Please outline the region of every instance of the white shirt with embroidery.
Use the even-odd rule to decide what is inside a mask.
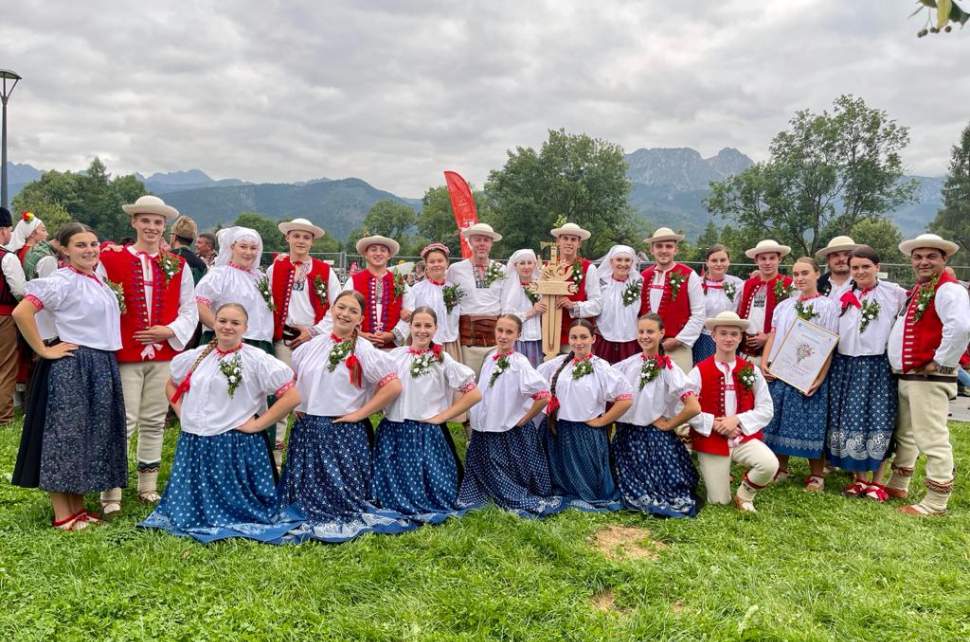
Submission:
[[[661,367],[657,376],[640,388],[640,376],[645,360],[642,353],[632,356],[612,366],[626,379],[633,391],[633,406],[616,421],[641,426],[648,426],[661,417],[673,417],[682,409],[684,397],[694,394],[693,388],[685,374],[676,364],[671,362],[670,368]]]
[[[706,286],[706,293],[704,297],[705,319],[713,318],[718,314],[725,311],[737,312],[743,290],[744,282],[738,277],[726,274],[721,281],[715,281],[708,279],[702,279],[702,294]],[[725,287],[729,285],[733,287],[733,299],[729,297]],[[710,335],[711,331],[702,325],[702,333]],[[763,315],[761,320],[763,324]]]
[[[57,331],[51,313],[46,310],[40,310],[35,316],[35,318],[40,336],[42,340],[46,341],[57,337]],[[57,259],[53,256],[44,256],[36,264],[37,278],[45,278],[51,276],[58,268]]]
[[[848,304],[841,313],[842,303],[835,301],[840,307],[838,353],[847,356],[868,356],[885,354],[889,335],[895,318],[905,303],[907,295],[906,290],[894,283],[886,281],[878,281],[874,288],[864,293],[860,289],[852,290],[861,305],[871,305],[874,301],[880,306],[877,317],[868,322],[865,331],[860,332],[862,309]]]
[[[798,317],[796,306],[800,298],[796,295],[784,300],[775,307],[772,322],[772,329],[774,336],[771,350],[767,360],[769,364],[777,356],[786,335],[793,325]],[[834,333],[838,333],[838,321],[839,307],[829,299],[822,295],[818,295],[801,303],[806,310],[811,309],[814,315],[809,322],[827,329]]]
[[[519,279],[507,279],[503,288],[501,298],[501,314],[515,314],[522,322],[522,331],[519,338],[520,341],[535,341],[541,339],[541,323],[542,315],[538,314],[527,318],[527,313],[532,309],[533,305]]]
[[[25,287],[25,297],[31,300],[37,308],[46,310],[50,315],[60,341],[105,351],[116,351],[122,347],[120,328],[120,310],[117,296],[98,274],[83,274],[70,267],[59,269],[48,277],[31,280]]]
[[[728,384],[724,393],[725,417],[737,415],[742,434],[748,436],[755,434],[769,424],[774,415],[774,409],[767,382],[758,367],[754,365],[755,379],[753,390],[755,396],[753,409],[742,413],[737,413],[737,397],[733,382],[733,372],[738,362],[724,363],[715,359],[715,365],[726,377]],[[706,436],[711,436],[715,415],[702,411],[687,422],[697,433]],[[702,381],[699,369],[695,366],[687,375],[690,383],[699,399],[702,394]],[[740,439],[729,440],[729,446],[736,446]]]
[[[748,313],[749,327],[744,331],[749,335],[754,336],[763,332],[764,325],[766,317],[767,295],[767,284],[762,282],[754,288]]]
[[[393,361],[398,378],[402,384],[403,391],[385,411],[385,417],[390,421],[401,422],[407,419],[419,421],[431,418],[451,406],[454,391],[464,392],[475,387],[475,375],[471,369],[456,361],[444,351],[441,352],[442,362],[432,359],[430,368],[418,376],[412,376],[411,369],[414,362],[420,355],[414,353],[410,347],[399,347],[386,354]],[[431,355],[430,349],[421,355]]]
[[[639,284],[638,288],[642,293],[642,276],[632,271],[622,282],[611,276],[608,280],[600,282],[601,296],[601,311],[597,319],[596,325],[598,333],[606,340],[612,342],[628,342],[637,339],[637,324],[641,303],[640,291],[629,304],[625,304],[623,300],[624,293],[631,284]]]
[[[304,276],[303,280],[294,278],[293,287],[290,296],[285,324],[294,327],[312,327],[316,322],[314,309],[310,300],[310,289],[316,286],[308,277]],[[331,267],[327,281],[327,302],[331,305],[341,290],[341,285],[335,270]],[[276,261],[267,268],[266,274],[271,288]]]
[[[558,376],[556,388],[553,392],[559,402],[558,419],[569,421],[584,422],[602,415],[605,411],[607,403],[623,399],[632,399],[633,389],[621,373],[600,357],[591,355],[588,359],[592,366],[593,371],[574,380],[573,372],[577,364],[571,358]],[[570,355],[563,355],[539,365],[538,370],[551,387],[553,375]]]
[[[461,313],[461,303],[456,304],[449,313],[444,301],[443,288],[454,285],[446,281],[444,285],[439,285],[427,278],[416,283],[410,289],[412,306],[411,310],[421,306],[427,306],[435,311],[437,318],[437,330],[433,339],[435,343],[442,344],[457,341],[459,337],[459,317]]]
[[[967,289],[958,282],[946,282],[937,289],[933,302],[934,308],[943,325],[941,341],[932,359],[938,364],[945,367],[956,367],[970,340],[970,302]],[[905,324],[905,307],[896,318],[889,337],[887,353],[892,368],[897,371],[902,371],[902,347]]]
[[[500,359],[498,352],[494,350],[486,355],[479,375],[478,386],[484,398],[469,410],[469,417],[472,428],[480,432],[504,432],[514,428],[517,423],[538,399],[547,399],[549,395],[547,382],[531,365],[527,358],[519,352],[513,352],[508,355],[508,367],[495,378],[494,384],[490,385],[491,378],[497,367]]]
[[[836,285],[830,278],[830,292],[825,296],[834,302],[838,305],[842,295],[852,287],[852,279],[850,278],[840,285]]]
[[[196,301],[206,302],[214,315],[221,304],[236,303],[242,305],[248,313],[248,328],[244,336],[247,339],[272,342],[274,326],[273,314],[257,285],[265,276],[259,269],[247,270],[231,265],[211,267],[195,288]]]
[[[498,316],[501,305],[501,295],[505,272],[505,266],[498,262],[490,259],[489,264],[494,264],[499,271],[497,277],[487,287],[481,288],[476,287],[475,273],[470,258],[450,264],[448,269],[446,281],[460,285],[465,294],[461,303],[462,307],[461,314],[480,316]]]

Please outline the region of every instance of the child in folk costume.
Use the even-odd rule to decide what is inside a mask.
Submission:
[[[737,312],[740,317],[752,321],[746,332],[746,338],[741,350],[745,355],[760,356],[764,350],[764,346],[771,331],[773,315],[777,304],[789,297],[791,289],[792,279],[779,273],[780,261],[791,252],[791,248],[770,239],[758,241],[755,247],[745,251],[745,255],[757,263],[758,273],[746,280],[743,286]]]
[[[420,522],[438,523],[458,513],[457,497],[461,465],[446,422],[464,413],[481,399],[472,370],[458,362],[433,340],[437,330],[437,315],[430,307],[419,306],[412,313],[410,319],[411,345],[397,348],[388,354],[394,365],[404,391],[385,409],[385,416],[378,428],[374,456],[373,495],[381,507],[393,510]]]
[[[631,508],[664,517],[694,517],[698,509],[696,491],[698,476],[686,447],[674,431],[675,427],[682,425],[700,412],[700,405],[685,374],[662,350],[663,322],[660,316],[650,312],[638,320],[638,343],[643,351],[613,366],[623,375],[634,390],[633,406],[617,420],[617,431],[612,444],[615,462],[616,481],[624,504]]]
[[[773,376],[770,370],[771,363],[776,356],[786,335],[799,317],[837,334],[839,308],[834,302],[817,291],[817,282],[821,271],[813,258],[801,257],[793,264],[792,271],[795,287],[800,293],[781,302],[774,311],[772,328],[761,359],[761,366],[768,380],[774,407],[774,415],[771,422],[764,430],[764,441],[779,457],[779,481],[788,478],[788,460],[791,455],[809,459],[811,473],[804,483],[806,492],[821,492],[824,488],[823,459],[829,412],[829,386],[827,375],[832,359],[831,354],[807,394]]]
[[[414,308],[425,306],[434,310],[436,317],[439,321],[434,336],[434,343],[438,345],[455,360],[461,361],[461,351],[459,341],[459,319],[461,311],[460,301],[464,293],[458,284],[449,282],[447,278],[450,251],[448,247],[441,243],[431,243],[423,248],[420,254],[425,263],[425,278],[411,286],[411,293]]]
[[[501,314],[495,324],[495,351],[485,359],[479,379],[482,400],[469,412],[473,429],[466,456],[464,478],[460,489],[458,503],[464,508],[482,507],[490,499],[499,506],[523,517],[537,517],[553,514],[563,509],[562,498],[553,495],[548,464],[541,432],[532,421],[549,399],[548,385],[545,380],[531,365],[525,356],[514,350],[522,328],[521,318],[513,314]]]
[[[885,502],[887,496],[878,473],[887,457],[896,423],[897,405],[896,385],[886,353],[886,346],[893,321],[905,302],[907,292],[897,284],[878,279],[880,259],[870,246],[860,245],[850,252],[849,266],[852,276],[850,286],[840,295],[839,342],[829,375],[829,428],[826,447],[827,460],[830,465],[853,473],[855,480],[842,491],[848,496],[862,496]]]
[[[514,314],[522,323],[522,329],[515,350],[525,356],[533,367],[537,367],[543,361],[541,317],[546,311],[546,305],[535,290],[535,285],[539,279],[539,260],[532,249],[520,249],[513,253],[508,262],[502,292],[501,313],[506,314]]]
[[[741,279],[727,273],[731,265],[729,252],[724,245],[716,244],[707,249],[702,286],[704,296],[705,318],[712,318],[723,311],[737,311],[744,285]],[[695,364],[707,358],[715,353],[716,347],[709,331],[705,326],[692,349],[693,360]]]
[[[542,364],[537,370],[549,383],[552,396],[546,411],[546,444],[554,493],[562,495],[574,507],[584,510],[616,510],[620,508],[619,495],[611,472],[608,433],[611,424],[632,406],[632,388],[625,379],[604,360],[592,354],[593,325],[585,319],[574,319],[569,328],[569,353]],[[607,411],[606,406],[611,402],[613,406]]]
[[[402,391],[392,359],[358,334],[364,307],[363,297],[358,292],[344,291],[337,296],[331,309],[332,333],[313,338],[293,351],[293,367],[297,375],[297,387],[301,399],[278,489],[278,499],[282,506],[296,505],[306,517],[306,522],[289,534],[287,540],[315,539],[327,542],[344,542],[366,532],[399,533],[417,526],[396,513],[378,510],[371,502],[372,470],[370,415],[387,407]]]
[[[162,248],[165,225],[179,217],[179,212],[156,196],[146,195],[123,207],[136,234],[135,244],[102,251],[100,270],[108,282],[121,288],[124,302],[121,317],[122,347],[117,354],[125,401],[128,440],[137,432],[138,497],[143,503],[155,504],[161,499],[156,486],[162,457],[163,436],[168,407],[165,391],[171,360],[183,350],[192,338],[198,324],[198,310],[195,300],[193,275],[183,258]],[[103,515],[109,519],[121,513],[122,489],[116,488],[101,494]]]
[[[735,506],[743,512],[755,512],[754,499],[757,492],[771,482],[778,470],[778,459],[762,441],[762,430],[772,418],[773,408],[768,386],[759,369],[736,354],[750,322],[729,310],[705,321],[705,326],[710,330],[716,346],[715,354],[696,365],[687,375],[699,397],[701,412],[690,421],[692,445],[697,455],[698,465],[706,488],[707,502],[714,504],[727,504],[732,501],[731,482],[731,463],[738,463],[748,468],[734,496]]]
[[[597,336],[594,346],[594,353],[611,364],[615,364],[639,353],[637,337],[637,320],[641,306],[642,278],[634,268],[637,258],[633,248],[625,245],[614,245],[609,251],[598,268],[602,303],[602,308],[597,319]]]
[[[47,379],[37,384],[47,392],[45,405],[38,404],[43,395],[33,395],[25,417],[22,441],[13,483],[25,487],[40,487],[49,493],[54,513],[52,526],[64,530],[79,530],[99,520],[84,510],[83,494],[125,486],[127,482],[125,415],[120,376],[115,353],[121,346],[119,295],[95,272],[101,247],[96,236],[88,227],[71,222],[60,229],[59,238],[69,263],[50,277],[33,280],[27,284],[25,297],[12,314],[22,334],[33,350],[46,362],[40,369],[47,369]],[[39,336],[35,315],[45,309],[52,317],[61,343],[46,346]]]
[[[181,423],[171,476],[159,506],[140,526],[164,530],[174,535],[189,536],[204,543],[231,537],[242,537],[268,542],[278,541],[283,535],[300,524],[302,516],[297,511],[277,509],[274,477],[275,470],[265,429],[295,408],[299,401],[291,368],[259,349],[241,342],[246,326],[246,311],[240,304],[228,303],[220,306],[215,313],[216,340],[175,357],[171,365],[171,377],[166,386],[166,392]],[[267,410],[267,395],[275,395],[277,401]]]

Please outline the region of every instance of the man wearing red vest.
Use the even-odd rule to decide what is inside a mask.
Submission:
[[[920,503],[900,507],[900,511],[911,516],[939,515],[945,513],[954,482],[954,461],[947,424],[949,399],[955,397],[957,384],[955,370],[970,338],[970,302],[967,291],[954,277],[945,272],[946,260],[960,249],[958,245],[933,234],[921,234],[917,238],[899,243],[900,252],[909,256],[917,280],[906,306],[900,311],[889,336],[887,354],[891,366],[898,377],[898,409],[893,474],[885,492],[891,497],[904,498],[908,496],[911,477],[919,454],[926,454],[925,482],[928,490]]]
[[[685,373],[693,367],[692,348],[701,333],[705,316],[705,302],[701,276],[684,264],[675,262],[678,244],[685,237],[666,227],[660,227],[644,241],[656,261],[642,272],[641,315],[648,312],[655,312],[663,318],[665,336],[663,343],[664,350]]]
[[[578,255],[583,241],[590,237],[590,232],[573,223],[568,222],[549,231],[555,237],[560,267],[566,267],[570,269],[569,281],[578,288],[576,292],[560,299],[559,305],[566,313],[562,314],[561,352],[569,352],[569,326],[575,318],[593,318],[600,314],[602,307],[600,285],[596,267],[588,260]]]
[[[0,207],[0,425],[7,424],[13,420],[13,400],[18,370],[17,329],[11,314],[23,295],[26,281],[23,269],[16,253],[1,247],[10,241],[12,233],[12,216],[6,208]]]
[[[198,323],[198,310],[195,302],[193,277],[183,258],[161,248],[165,226],[179,216],[178,211],[155,196],[146,195],[123,207],[137,235],[135,244],[122,248],[113,248],[102,252],[99,271],[107,280],[123,289],[124,302],[121,320],[122,348],[117,353],[125,404],[128,438],[138,431],[137,457],[139,498],[146,503],[158,503],[157,479],[161,461],[164,424],[168,407],[165,386],[169,378],[169,363],[191,339]],[[121,488],[102,492],[103,513],[110,519],[121,511]]]
[[[711,331],[716,347],[716,354],[700,362],[690,372],[688,377],[697,391],[702,411],[690,421],[693,449],[697,452],[699,468],[707,490],[707,502],[725,505],[731,501],[731,464],[735,462],[749,468],[738,487],[733,499],[738,509],[744,512],[756,512],[753,502],[757,492],[772,481],[778,469],[778,459],[762,441],[762,430],[773,418],[773,405],[767,384],[760,370],[750,362],[735,355],[749,322],[729,310],[705,321],[705,326]]]
[[[779,274],[779,266],[782,258],[791,252],[791,247],[780,244],[770,238],[758,242],[755,247],[745,251],[745,255],[756,262],[758,266],[758,273],[745,281],[738,307],[738,316],[751,322],[746,332],[747,336],[741,350],[745,355],[756,356],[761,354],[771,330],[772,320],[775,306],[789,296],[792,285],[792,278]]]

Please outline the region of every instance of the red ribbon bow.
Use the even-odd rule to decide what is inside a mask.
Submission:
[[[171,403],[177,403],[184,394],[189,391],[191,386],[190,382],[191,376],[191,370],[177,387],[175,392],[170,399]]]
[[[672,367],[672,361],[669,356],[665,354],[658,354],[653,357],[658,367],[669,369]]]
[[[494,361],[496,361],[503,357],[505,357],[510,355],[512,354],[511,350],[510,352],[503,353],[497,351],[496,353],[492,355],[493,362]]]
[[[362,373],[362,368],[355,354],[351,354],[346,359],[345,364],[349,371],[349,377],[350,381],[356,388],[363,388]]]
[[[852,290],[850,290],[841,295],[840,302],[844,310],[850,305],[861,309],[861,304],[856,296]]]
[[[545,415],[550,416],[559,409],[560,405],[558,398],[554,395],[552,395],[545,409]]]
[[[444,279],[440,280],[436,280],[432,278],[428,277],[427,280],[433,284],[439,286],[444,286],[446,282]]]

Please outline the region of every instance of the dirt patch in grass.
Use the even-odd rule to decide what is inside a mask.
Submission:
[[[595,609],[602,612],[613,612],[617,611],[615,604],[615,596],[611,589],[606,589],[593,595],[591,599],[592,604]]]
[[[614,560],[630,560],[645,559],[653,561],[659,559],[659,552],[667,546],[661,542],[651,539],[649,530],[643,528],[615,525],[609,525],[600,529],[593,535],[592,543],[606,558]]]
[[[670,605],[671,611],[675,614],[679,614],[683,612],[686,608],[683,602],[679,600],[677,600]]]

